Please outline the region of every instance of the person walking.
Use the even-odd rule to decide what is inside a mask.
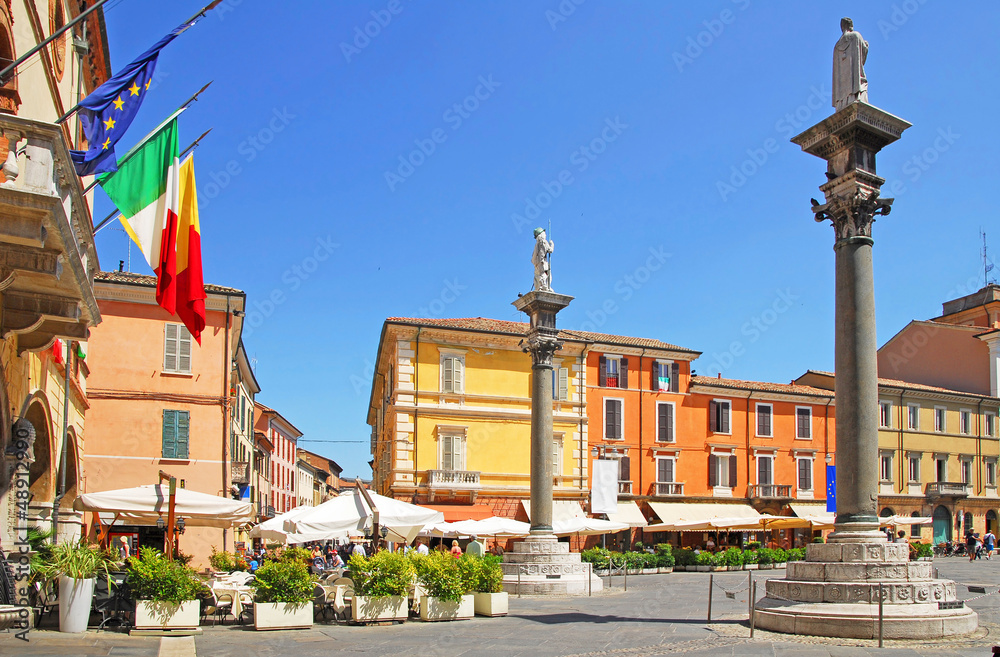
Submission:
[[[984,537],[984,541],[986,556],[986,560],[991,560],[992,554],[995,548],[996,538],[992,531],[989,529]]]
[[[485,552],[485,548],[483,544],[477,540],[477,536],[473,535],[470,542],[466,547],[466,553],[480,558],[484,556]]]
[[[971,529],[966,532],[966,550],[968,554],[970,562],[974,560],[976,555],[976,539],[974,534]]]

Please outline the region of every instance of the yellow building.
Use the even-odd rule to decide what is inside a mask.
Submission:
[[[380,341],[368,417],[372,430],[372,452],[374,456],[374,490],[382,494],[444,507],[446,519],[494,515],[512,517],[521,514],[520,501],[529,498],[529,479],[531,360],[520,348],[527,324],[485,319],[389,319],[385,322]],[[587,499],[587,419],[584,412],[583,342],[567,342],[557,355],[558,371],[553,403],[555,499],[578,502]]]

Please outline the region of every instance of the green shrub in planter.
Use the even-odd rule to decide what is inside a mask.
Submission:
[[[821,536],[817,536],[812,539],[812,543],[824,543],[825,541],[823,537]]]
[[[382,551],[368,557],[352,555],[348,563],[354,583],[354,588],[357,595],[371,597],[406,596],[413,579],[414,568],[418,560],[427,558],[416,554],[412,559],[401,553]],[[448,559],[456,560],[447,554]]]
[[[647,553],[643,553],[642,566],[644,568],[650,569],[654,569],[658,567],[659,563],[659,559],[658,555],[654,554]]]
[[[774,558],[774,563],[778,564],[788,562],[788,556],[786,550],[779,548],[773,548]]]
[[[675,559],[672,546],[668,543],[656,545],[656,555],[657,559],[656,564],[659,567],[673,567],[675,564]]]
[[[725,551],[718,554],[720,558],[720,563],[716,565],[723,565],[729,567],[739,567],[743,565],[743,560],[742,551],[735,547],[728,547]]]
[[[278,558],[279,561],[300,561],[308,565],[312,563],[312,554],[310,550],[299,547],[287,547],[279,553]]]
[[[757,549],[751,549],[743,552],[743,564],[755,564],[759,563],[759,553]]]
[[[160,551],[147,547],[142,547],[137,555],[128,560],[128,580],[136,599],[177,603],[197,599],[200,594],[207,592],[207,588],[197,576],[192,568],[180,562],[169,560]]]
[[[701,566],[709,566],[713,565],[713,555],[710,553],[704,551],[694,556],[694,565]]]
[[[910,543],[910,560],[922,558],[933,557],[933,548],[931,544],[927,543]]]
[[[418,580],[424,587],[428,596],[440,598],[446,601],[459,602],[463,595],[470,593],[459,567],[458,561],[450,553],[434,551],[427,555],[416,555],[412,557]]]
[[[55,545],[43,545],[32,557],[30,565],[35,580],[52,581],[62,576],[80,580],[92,579],[100,575],[109,577],[110,571],[118,562],[117,555],[95,544],[66,542]]]
[[[282,603],[303,604],[312,600],[313,596],[314,585],[307,565],[299,560],[283,560],[281,561],[267,561],[259,567],[255,573],[255,578],[251,585],[254,591],[254,598],[256,602],[267,603]]]
[[[762,548],[757,551],[759,564],[766,565],[775,563],[775,557],[774,550],[770,548]]]
[[[608,550],[597,545],[596,547],[581,551],[581,561],[594,564],[594,568],[608,568],[608,562],[611,552]]]
[[[805,561],[805,548],[793,548],[786,551],[787,561]]]
[[[244,571],[248,572],[250,570],[247,561],[241,556],[233,553],[225,552],[218,552],[214,545],[212,548],[212,552],[209,560],[211,566],[214,570],[223,572]]]
[[[687,567],[685,566],[695,565],[696,556],[691,548],[680,548],[675,555],[675,565]]]
[[[751,541],[746,544],[746,549],[749,550],[755,551],[760,549],[761,545],[760,541]]]

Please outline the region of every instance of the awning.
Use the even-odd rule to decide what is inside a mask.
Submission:
[[[444,521],[449,523],[467,520],[481,520],[495,516],[493,510],[488,505],[443,505],[421,504],[422,507],[435,510],[444,514]]]
[[[553,502],[553,523],[586,516],[579,502],[573,501],[557,500]],[[531,519],[530,500],[521,500],[522,505],[529,518]]]
[[[117,514],[120,523],[130,525],[156,525],[158,517],[166,520],[169,512],[169,488],[165,483],[132,488],[82,494],[74,502],[74,510]],[[197,492],[189,489],[178,488],[175,492],[175,517],[184,518],[187,525],[226,528],[236,527],[250,523],[254,518],[253,506],[250,502],[236,501],[224,497]]]
[[[826,510],[825,504],[818,504],[814,505],[794,503],[790,503],[789,506],[795,515],[801,518],[809,520],[814,528],[819,527],[833,526],[835,519],[835,514]]]
[[[674,503],[648,502],[650,506],[661,522],[644,528],[645,532],[674,531],[699,531],[734,528],[760,524],[761,516],[755,509],[745,504]]]
[[[904,516],[896,515],[886,518],[880,518],[880,525],[883,526],[929,525],[933,524],[933,517],[909,516]]]
[[[630,527],[646,527],[648,523],[638,506],[634,501],[618,501],[618,512],[607,514],[609,520],[615,522],[626,524]]]

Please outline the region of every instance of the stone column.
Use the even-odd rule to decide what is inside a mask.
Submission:
[[[552,467],[552,444],[553,426],[551,401],[545,404],[545,400],[552,400],[552,357],[554,352],[561,347],[561,343],[552,340],[529,338],[528,350],[532,358],[532,387],[530,463],[531,529],[532,535],[552,535],[553,480]]]

